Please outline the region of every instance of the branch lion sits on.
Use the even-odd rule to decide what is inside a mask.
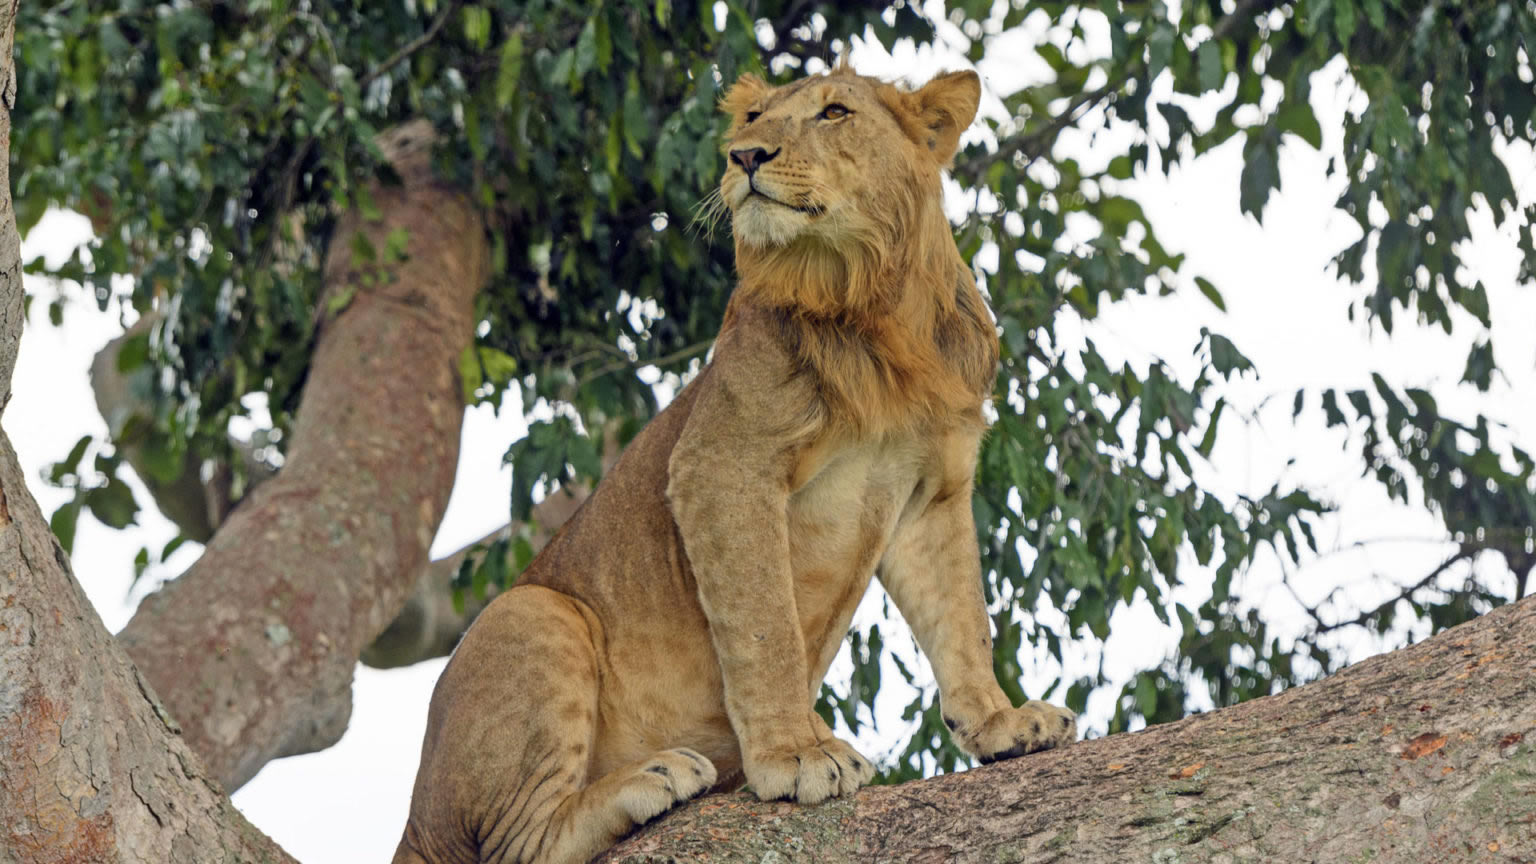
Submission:
[[[1061,745],[1077,735],[1072,713],[1038,701],[1014,708],[996,682],[971,507],[972,480],[998,356],[994,326],[941,208],[941,178],[977,108],[981,88],[974,72],[949,73],[912,92],[841,69],[776,88],[748,75],[732,86],[721,105],[731,119],[718,204],[730,212],[740,279],[708,365],[636,438],[600,486],[508,592],[494,600],[464,637],[435,690],[409,817],[395,862],[586,862],[642,823],[703,792],[748,783],[760,798],[814,803],[854,793],[873,773],[869,762],[828,728],[811,705],[871,578],[878,575],[931,662],[955,742],[985,762]]]

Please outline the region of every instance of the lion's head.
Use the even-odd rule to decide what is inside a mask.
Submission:
[[[740,279],[732,309],[771,309],[798,364],[816,370],[821,397],[845,423],[867,430],[943,410],[980,422],[979,406],[992,381],[997,355],[996,332],[968,266],[960,255],[942,205],[941,175],[953,159],[961,134],[973,121],[980,95],[980,79],[971,71],[942,74],[917,90],[909,90],[841,68],[776,88],[751,75],[742,77],[727,93],[721,105],[732,121],[722,148],[729,162],[713,205],[730,213]]]
[[[980,95],[979,78],[970,71],[942,74],[918,90],[909,90],[841,68],[776,88],[752,75],[743,76],[725,95],[721,107],[732,119],[723,147],[728,163],[719,188],[721,204],[729,211],[743,283],[797,284],[797,302],[813,311],[831,311],[870,302],[898,271],[917,277],[932,268],[952,288],[950,273],[958,260],[950,229],[943,215],[940,175],[953,158],[960,136],[973,120]]]

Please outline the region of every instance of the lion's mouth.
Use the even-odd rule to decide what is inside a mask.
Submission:
[[[752,185],[746,200],[749,200],[753,197],[759,197],[769,202],[813,217],[818,216],[825,212],[825,208],[814,204],[802,206],[794,205],[768,195]]]

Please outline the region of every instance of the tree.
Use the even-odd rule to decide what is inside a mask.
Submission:
[[[52,203],[91,214],[98,239],[51,275],[93,285],[99,302],[132,308],[140,323],[99,359],[98,396],[114,431],[109,445],[78,442],[52,474],[77,495],[51,522],[66,551],[80,511],[125,526],[138,506],[116,473],[130,463],[187,537],[209,545],[195,569],[147,604],[119,639],[209,767],[225,788],[235,788],[270,758],[327,746],[347,723],[346,682],[364,650],[384,664],[447,651],[485,593],[511,579],[570,498],[538,495],[598,478],[604,431],[617,449],[656,408],[655,380],[674,387],[702,360],[730,285],[727,247],[682,226],[717,178],[715,94],[743,69],[784,77],[815,66],[849,34],[930,39],[936,25],[906,5],[839,11],[802,4],[615,4],[594,12],[558,4],[276,4],[80,4],[22,7],[14,162],[23,231]],[[1403,312],[1449,329],[1460,309],[1488,328],[1488,293],[1458,269],[1474,201],[1522,223],[1523,279],[1536,272],[1531,210],[1521,212],[1498,148],[1533,138],[1529,51],[1536,25],[1530,2],[1473,2],[1444,7],[1389,0],[1246,1],[1168,9],[1162,4],[960,4],[938,30],[981,60],[991,35],[1041,15],[1051,81],[998,95],[1009,118],[960,157],[955,173],[974,201],[958,231],[963,251],[982,268],[1004,338],[995,423],[982,458],[977,504],[1001,676],[1021,699],[1019,652],[1032,643],[1059,653],[1063,636],[1020,611],[1056,607],[1072,633],[1104,638],[1113,609],[1140,595],[1185,634],[1178,654],[1125,685],[1109,730],[1180,717],[1200,679],[1217,706],[1268,693],[1338,667],[1321,634],[1344,623],[1385,630],[1403,607],[1443,628],[1528,591],[1533,521],[1532,458],[1483,419],[1447,417],[1423,390],[1295,394],[1296,410],[1320,404],[1325,422],[1357,427],[1364,464],[1393,494],[1435,507],[1459,552],[1400,596],[1346,623],[1317,608],[1315,632],[1286,645],[1232,591],[1233,577],[1269,547],[1298,562],[1317,549],[1309,521],[1325,507],[1305,488],[1225,500],[1202,487],[1194,466],[1218,441],[1225,380],[1252,372],[1238,345],[1213,331],[1201,339],[1202,373],[1183,382],[1164,365],[1110,367],[1092,344],[1066,348],[1055,332],[1063,309],[1087,317],[1127,296],[1196,287],[1221,305],[1218,287],[1187,273],[1121,183],[1243,137],[1242,206],[1257,217],[1279,177],[1281,141],[1321,142],[1308,94],[1314,74],[1341,57],[1366,104],[1346,121],[1340,166],[1352,181],[1340,205],[1361,227],[1337,268],[1361,287],[1360,317],[1389,332]],[[451,483],[459,400],[497,400],[509,387],[544,417],[508,454],[516,480],[510,527],[464,566],[426,565],[426,549]],[[852,679],[822,695],[826,715],[854,728],[880,686],[882,636],[857,633]],[[928,695],[908,707],[919,731],[885,775],[893,781],[960,764]],[[1434,582],[1453,564],[1498,551],[1519,584],[1508,597],[1464,574],[1456,585]],[[1192,610],[1165,598],[1187,570],[1182,554],[1216,571],[1212,599]],[[1061,134],[1102,116],[1128,131],[1121,146],[1069,153]],[[228,420],[247,413],[260,394],[272,421],[253,442],[231,441]],[[1480,341],[1466,364],[1467,383],[1486,391],[1498,375],[1491,342]],[[1057,682],[1078,710],[1105,677]],[[1201,121],[1200,96],[1220,103]]]

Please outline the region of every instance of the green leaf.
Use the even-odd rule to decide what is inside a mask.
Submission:
[[[1200,44],[1197,50],[1197,57],[1200,93],[1221,89],[1226,77],[1226,71],[1223,65],[1219,42],[1213,39],[1208,39]]]
[[[470,5],[463,8],[463,28],[466,41],[470,43],[478,50],[483,51],[488,46],[491,27],[491,12],[483,7]]]
[[[572,80],[573,92],[579,89],[580,81],[593,67],[597,59],[597,48],[596,25],[595,18],[589,18],[579,34],[575,49],[574,70]]]
[[[1171,60],[1175,35],[1174,30],[1166,25],[1158,25],[1148,38],[1148,80],[1155,80],[1168,65]]]
[[[1473,384],[1480,391],[1486,392],[1491,388],[1493,372],[1497,369],[1491,341],[1484,340],[1474,344],[1468,355],[1466,366],[1461,381]]]
[[[97,519],[108,526],[117,529],[122,529],[134,523],[138,508],[131,491],[122,481],[113,479],[105,485],[88,490],[84,493],[83,502]]]
[[[1245,163],[1240,178],[1240,210],[1251,215],[1258,221],[1262,222],[1262,212],[1271,190],[1279,188],[1278,158],[1273,142],[1268,137],[1252,131],[1244,150]]]
[[[130,586],[136,585],[141,579],[149,564],[149,551],[147,547],[141,547],[133,561],[133,575],[130,582]]]
[[[477,400],[477,393],[484,381],[480,360],[475,345],[469,344],[460,353],[457,365],[461,384],[461,395],[466,405],[474,404]]]
[[[61,484],[66,476],[78,473],[78,466],[86,450],[94,438],[90,435],[86,435],[78,439],[66,456],[65,459],[50,466],[49,473],[49,483],[56,486]]]
[[[81,504],[80,498],[77,497],[63,505],[55,511],[50,519],[50,527],[66,554],[72,554],[72,547],[76,533]]]
[[[1193,277],[1199,290],[1209,301],[1221,311],[1225,312],[1226,308],[1223,297],[1216,287],[1208,280],[1199,276]]]
[[[1327,389],[1322,392],[1321,402],[1325,415],[1327,427],[1346,426],[1347,421],[1338,405],[1335,390]]]
[[[495,100],[498,108],[505,109],[509,107],[519,92],[522,72],[524,46],[522,30],[520,28],[513,31],[503,44],[499,56],[495,93]]]
[[[1348,51],[1356,26],[1356,18],[1353,0],[1333,0],[1333,21],[1335,33],[1342,49]]]
[[[1220,419],[1226,404],[1224,398],[1219,398],[1212,409],[1205,434],[1197,447],[1197,451],[1202,457],[1209,459],[1215,443]]]
[[[409,243],[409,233],[406,228],[397,226],[389,231],[385,239],[384,262],[389,263],[397,263],[408,259],[407,251]]]
[[[116,367],[119,372],[129,373],[139,368],[145,364],[149,356],[149,331],[145,330],[134,333],[125,338],[120,345],[116,360]]]
[[[1320,149],[1322,145],[1322,134],[1320,126],[1310,104],[1303,100],[1293,100],[1286,103],[1276,114],[1273,121],[1275,128],[1282,132],[1290,133],[1299,137],[1314,149]]]
[[[594,15],[595,27],[594,37],[595,45],[595,58],[597,67],[600,73],[606,74],[612,61],[612,42],[610,33],[608,17],[605,12],[600,11]]]
[[[1235,374],[1255,369],[1252,363],[1228,338],[1202,328],[1202,333],[1208,340],[1212,366],[1228,380]]]
[[[358,290],[358,284],[354,281],[349,281],[339,287],[331,293],[326,302],[326,310],[328,318],[333,319],[346,309],[354,298]]]
[[[1377,267],[1380,281],[1383,287],[1394,292],[1405,285],[1416,264],[1416,239],[1412,230],[1403,222],[1395,219],[1388,222],[1381,230],[1378,242],[1377,257]]]

